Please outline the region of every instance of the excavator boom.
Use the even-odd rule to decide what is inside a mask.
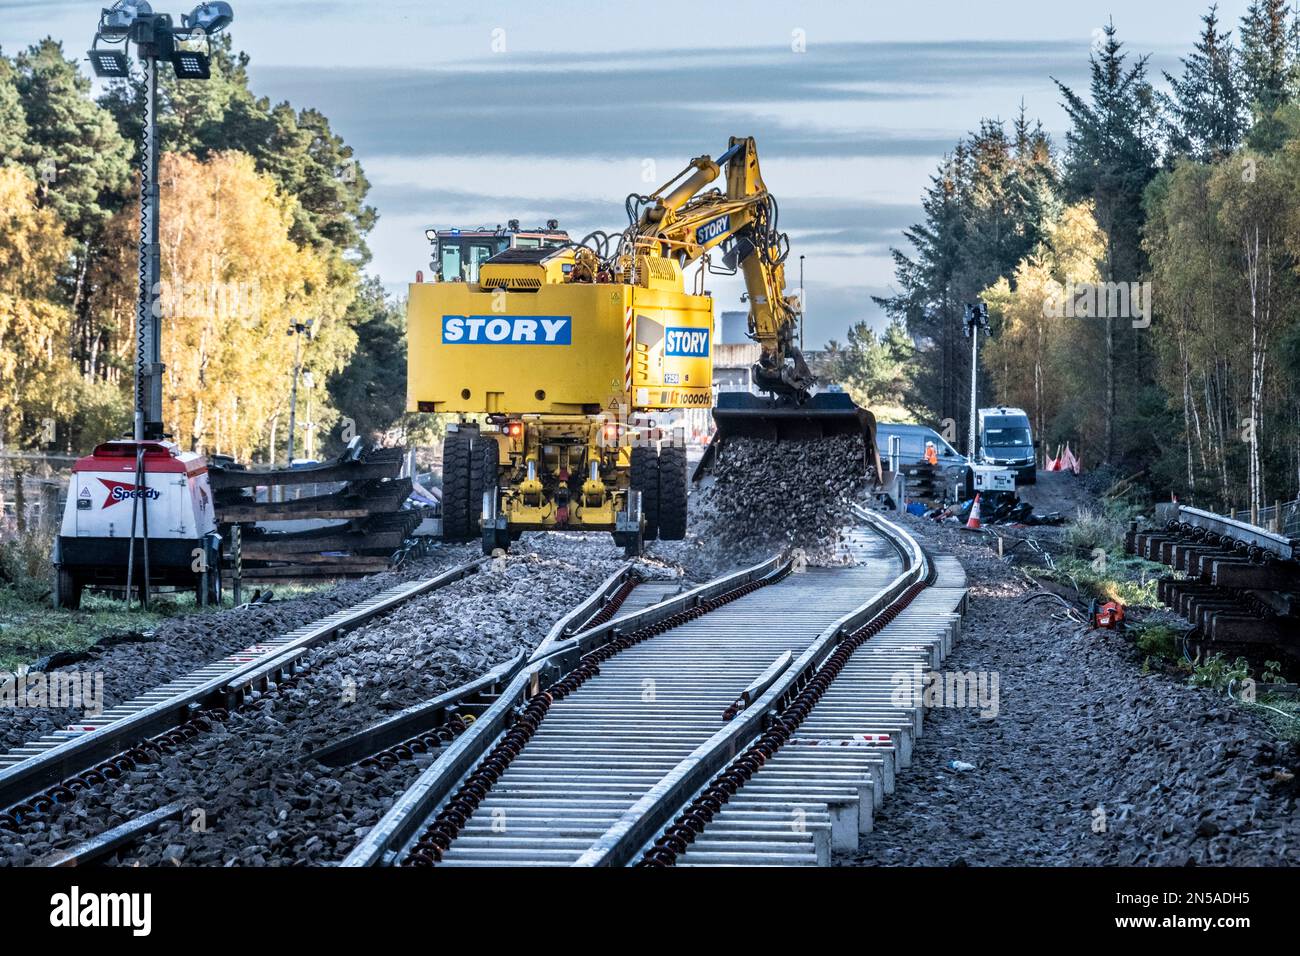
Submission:
[[[724,269],[743,274],[749,308],[749,334],[760,346],[760,355],[752,370],[752,381],[761,394],[721,393],[714,408],[715,436],[694,477],[699,478],[715,459],[718,445],[733,437],[743,436],[774,440],[805,439],[848,434],[863,435],[866,469],[880,475],[873,416],[841,392],[814,393],[816,381],[797,343],[803,307],[797,296],[785,295],[785,262],[789,253],[789,238],[777,228],[777,205],[763,181],[753,138],[732,137],[727,150],[715,160],[703,155],[649,197],[630,197],[642,206],[624,241],[639,253],[676,258],[683,267],[702,258],[709,264],[709,252],[720,247]],[[725,190],[705,190],[725,170]]]

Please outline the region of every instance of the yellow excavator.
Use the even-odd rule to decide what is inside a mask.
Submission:
[[[683,437],[654,418],[674,410],[713,407],[716,431],[700,466],[705,469],[726,441],[738,435],[780,440],[852,433],[864,437],[863,472],[881,474],[873,417],[841,392],[815,393],[815,379],[797,345],[800,302],[783,291],[788,238],[777,229],[777,205],[762,180],[754,139],[733,137],[722,156],[700,156],[655,192],[627,198],[628,226],[620,233],[593,232],[578,242],[503,250],[481,264],[476,281],[418,282],[410,287],[408,306],[408,406],[411,411],[456,415],[443,444],[443,535],[451,540],[481,539],[485,553],[505,548],[526,530],[609,531],[629,555],[639,553],[645,540],[684,538],[686,531],[687,463]],[[751,377],[760,394],[721,393],[715,407],[712,377],[713,302],[703,286],[705,275],[740,271],[746,284],[750,335],[762,347]],[[685,269],[703,260],[693,293],[684,289]],[[707,188],[725,172],[726,191]]]

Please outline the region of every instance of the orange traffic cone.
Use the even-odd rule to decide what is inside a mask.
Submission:
[[[981,496],[977,493],[967,522],[965,526],[967,530],[979,530],[981,526],[980,508]]]

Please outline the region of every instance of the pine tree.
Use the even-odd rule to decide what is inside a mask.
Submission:
[[[311,108],[296,112],[287,101],[274,105],[265,97],[257,97],[250,87],[247,53],[234,53],[232,36],[227,32],[213,45],[212,78],[204,82],[178,81],[165,70],[160,79],[159,132],[166,149],[205,159],[214,153],[237,150],[253,157],[259,172],[269,173],[281,188],[299,199],[293,230],[293,240],[338,257],[333,277],[350,287],[355,283],[355,269],[370,260],[365,238],[377,219],[377,212],[364,201],[370,185],[352,150],[332,129],[326,116]],[[139,85],[123,81],[112,84],[100,99],[138,149],[143,90]],[[351,264],[351,269],[340,266],[344,258]]]
[[[0,51],[0,166],[26,164],[26,150],[27,130],[26,119],[17,87],[15,71],[11,62]]]
[[[90,82],[64,54],[60,43],[48,38],[19,54],[16,60],[16,85],[24,111],[30,164],[36,172],[41,188],[42,201],[51,206],[63,221],[71,238],[86,247],[98,231],[125,202],[130,180],[129,149],[109,113],[97,106],[89,96]]]
[[[1231,43],[1231,32],[1219,32],[1216,4],[1202,18],[1204,28],[1191,55],[1181,59],[1183,70],[1181,79],[1163,73],[1172,91],[1171,95],[1162,95],[1161,100],[1171,118],[1170,145],[1173,152],[1189,155],[1201,162],[1209,162],[1229,155],[1240,145],[1246,133],[1248,121],[1248,106],[1238,82],[1237,52]]]
[[[1290,48],[1292,35],[1289,4],[1282,0],[1253,0],[1243,18],[1240,26],[1243,87],[1247,99],[1265,114],[1270,114],[1285,103],[1291,96],[1291,70],[1293,59]]]
[[[975,132],[959,142],[931,182],[922,201],[925,221],[904,232],[913,254],[894,249],[895,275],[902,292],[874,300],[893,318],[900,320],[919,345],[915,395],[923,416],[963,423],[969,420],[970,350],[962,329],[963,309],[1000,275],[1006,274],[1042,239],[1042,224],[1053,205],[1056,174],[1050,141],[1039,125],[1031,125],[1021,110],[1009,138],[1001,121],[985,120]]]
[[[1070,119],[1064,180],[1066,198],[1072,202],[1091,199],[1098,224],[1107,236],[1107,250],[1100,277],[1107,282],[1138,282],[1146,267],[1140,245],[1143,191],[1156,172],[1156,137],[1157,117],[1154,92],[1146,77],[1147,55],[1129,65],[1112,21],[1105,29],[1106,42],[1098,53],[1091,56],[1091,80],[1088,100],[1055,79]],[[1105,436],[1103,444],[1104,461],[1117,461],[1116,400],[1118,382],[1139,383],[1148,375],[1144,355],[1145,344],[1124,321],[1122,330],[1113,316],[1099,319],[1103,331]]]

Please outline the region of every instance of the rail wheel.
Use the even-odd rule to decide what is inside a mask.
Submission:
[[[472,536],[470,521],[471,435],[465,431],[447,432],[444,439],[443,452],[443,478],[442,515],[444,540],[454,542],[469,540]]]
[[[645,446],[639,446],[632,449],[630,472],[630,485],[632,489],[641,492],[643,519],[643,536],[646,541],[655,540],[659,534],[660,512],[660,462],[656,448]]]
[[[685,539],[687,527],[687,461],[685,447],[677,445],[668,445],[661,450],[659,456],[659,537],[664,540],[678,541]]]

